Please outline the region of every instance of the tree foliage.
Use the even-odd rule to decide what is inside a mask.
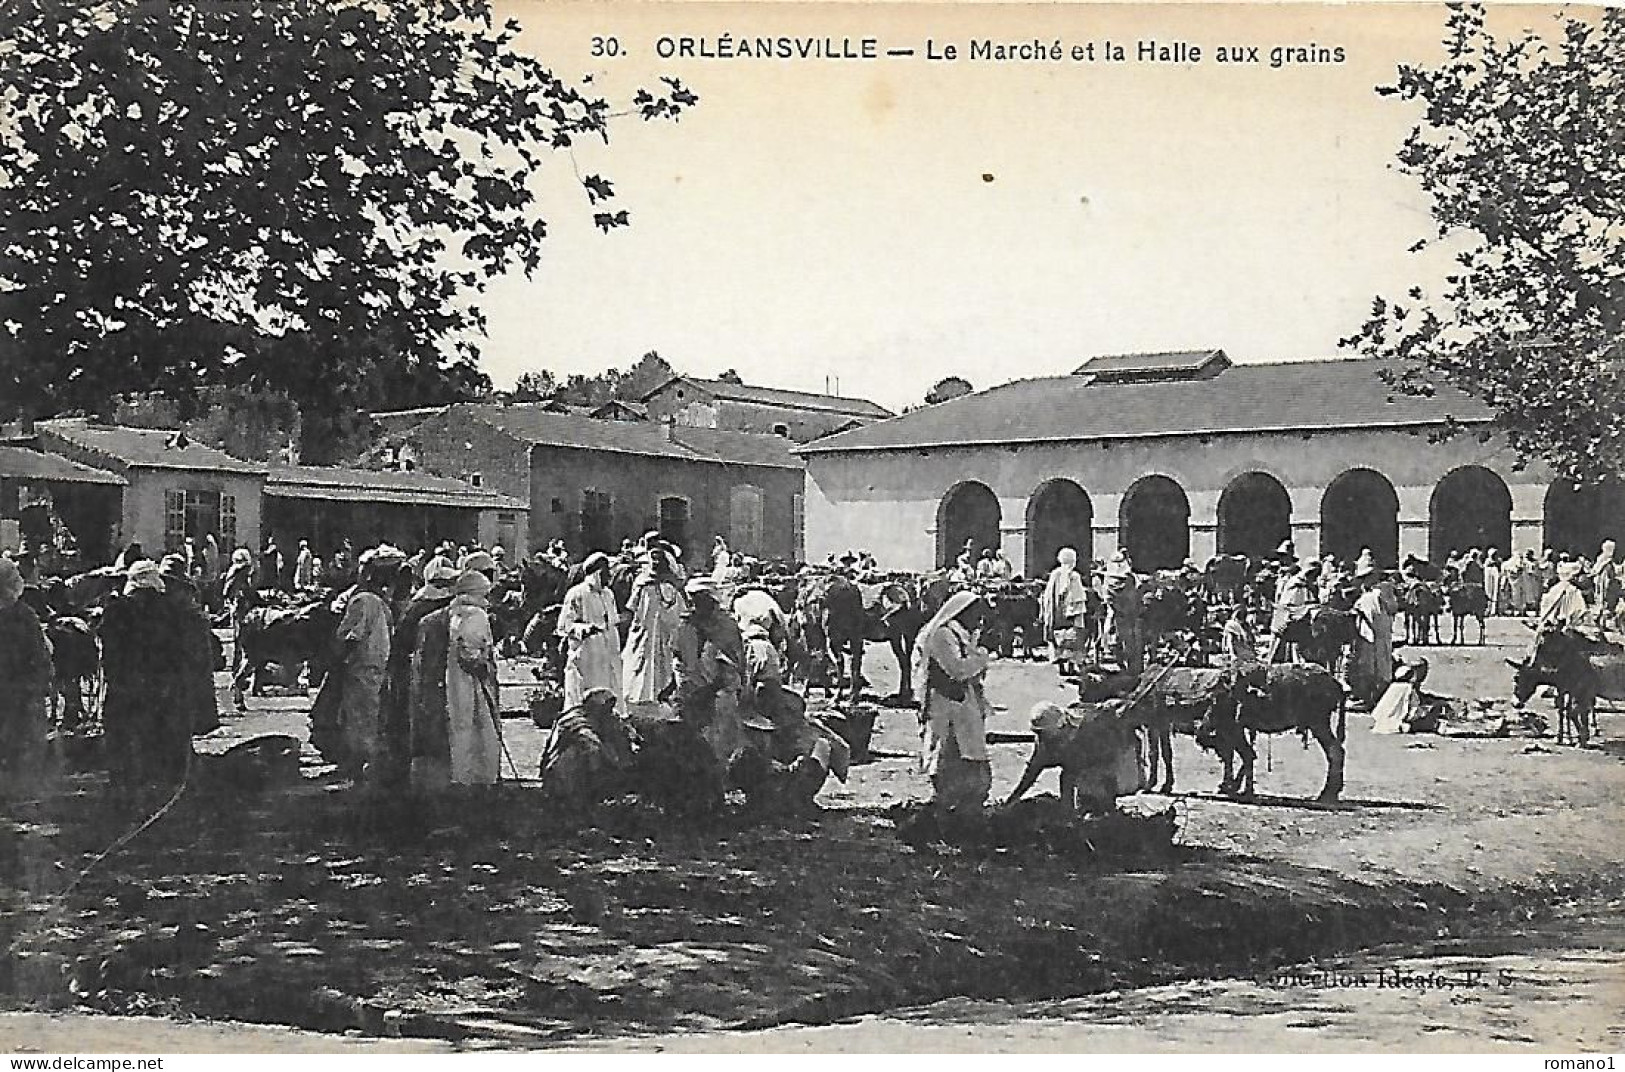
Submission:
[[[513,388],[508,391],[495,393],[494,397],[497,401],[521,403],[544,401],[553,398],[559,390],[559,385],[552,371],[543,369],[531,371],[521,374],[516,380]]]
[[[972,393],[974,389],[971,383],[962,377],[952,376],[938,381],[927,393],[924,398],[925,405],[933,405]]]
[[[561,383],[551,370],[536,370],[522,374],[511,390],[491,393],[494,401],[516,403],[554,400],[564,405],[598,407],[612,400],[634,402],[675,375],[675,369],[655,351],[650,351],[626,369],[609,368],[595,374],[571,373]]]
[[[1454,269],[1435,293],[1417,285],[1402,299],[1378,297],[1361,332],[1343,341],[1371,355],[1402,359],[1391,381],[1409,392],[1428,392],[1439,379],[1484,399],[1521,460],[1542,459],[1565,477],[1588,482],[1625,470],[1625,345],[1621,336],[1621,311],[1625,304],[1625,156],[1620,151],[1625,111],[1625,9],[1590,9],[1556,16],[1559,33],[1497,40],[1486,26],[1482,7],[1452,5],[1440,66],[1400,66],[1396,83],[1377,91],[1420,106],[1424,115],[1398,153],[1398,168],[1417,178],[1430,200],[1436,231],[1411,249],[1454,254]]]
[[[719,382],[727,383],[741,386],[744,382],[739,373],[734,368],[729,368],[718,374],[716,378]]]
[[[493,25],[487,0],[386,4],[372,0],[293,0],[247,3],[13,0],[0,53],[0,263],[0,400],[30,416],[73,410],[107,413],[120,392],[156,390],[182,397],[205,383],[283,392],[301,407],[307,457],[321,457],[335,434],[364,410],[448,401],[489,391],[477,362],[484,323],[477,294],[493,275],[537,268],[547,230],[532,186],[544,162],[583,138],[607,140],[614,114],[609,103],[565,82],[513,46],[518,24]],[[657,93],[640,90],[628,113],[646,119],[674,118],[696,98],[673,79]],[[583,207],[606,232],[627,223],[607,178],[582,176]]]

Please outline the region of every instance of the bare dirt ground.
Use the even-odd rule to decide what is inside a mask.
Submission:
[[[192,796],[64,898],[66,882],[138,816],[111,808],[92,777],[71,779],[64,795],[9,809],[0,823],[0,934],[13,951],[0,966],[0,997],[14,1009],[156,1014],[175,1024],[177,1048],[211,1051],[233,1045],[212,1026],[188,1035],[185,1019],[233,1020],[444,1039],[459,1045],[573,1045],[603,1035],[623,1044],[732,1048],[763,1036],[709,1031],[770,1028],[774,1048],[882,1049],[1347,1048],[1372,1022],[1394,1023],[1396,992],[1271,986],[1274,970],[1401,942],[1405,951],[1365,965],[1438,963],[1440,943],[1506,939],[1512,945],[1471,954],[1497,970],[1511,965],[1536,979],[1522,993],[1556,995],[1578,1007],[1571,1022],[1508,987],[1411,1002],[1414,1034],[1452,1048],[1595,1043],[1574,1025],[1617,1025],[1619,974],[1586,950],[1614,942],[1583,927],[1555,954],[1531,933],[1545,919],[1605,908],[1625,891],[1618,826],[1625,813],[1624,717],[1603,713],[1604,748],[1582,751],[1529,740],[1370,735],[1368,718],[1351,716],[1344,806],[1310,807],[1325,770],[1319,750],[1286,736],[1260,747],[1257,803],[1214,800],[1219,764],[1186,740],[1176,742],[1181,797],[1137,797],[1128,808],[1177,810],[1180,854],[1165,866],[1129,871],[1026,851],[915,850],[897,841],[883,807],[923,795],[912,712],[886,711],[876,736],[877,760],[825,791],[819,818],[766,824],[737,817],[681,828],[639,808],[616,809],[591,828],[562,823],[519,784],[434,807],[366,807],[314,780],[293,794]],[[1472,697],[1504,696],[1528,634],[1517,622],[1493,622],[1486,648],[1430,649],[1429,691]],[[994,669],[995,731],[1023,731],[1032,702],[1065,696],[1050,666],[1013,662]],[[305,734],[306,699],[263,699],[202,743],[211,752],[263,732]],[[0,1021],[0,1049],[34,1046],[70,1023],[82,1049],[125,1049],[73,1020],[34,1017]],[[542,733],[518,718],[506,723],[508,745],[521,775],[533,775]],[[1024,745],[994,747],[995,795],[1009,791],[1026,757]],[[1447,1031],[1427,1028],[1430,1003],[1472,1000]],[[525,667],[505,668],[504,706],[523,706]],[[897,679],[880,648],[871,648],[868,675],[885,692]],[[1584,1012],[1591,992],[1613,996],[1614,1020]],[[1202,1008],[1263,1011],[1247,1019],[1203,1020]]]

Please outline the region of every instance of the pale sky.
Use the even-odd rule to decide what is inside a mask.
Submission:
[[[610,145],[579,148],[573,165],[609,176],[633,226],[600,235],[566,157],[556,159],[543,191],[552,238],[537,276],[504,278],[489,291],[485,367],[500,386],[529,368],[592,372],[656,349],[679,368],[703,376],[735,367],[747,382],[815,391],[838,377],[840,391],[900,409],[950,373],[982,387],[1020,377],[1064,373],[1095,353],[1221,347],[1239,361],[1333,356],[1379,292],[1401,293],[1421,269],[1406,250],[1430,225],[1416,184],[1388,166],[1415,116],[1411,107],[1372,91],[1403,61],[1437,61],[1444,6],[1039,6],[545,3],[521,0],[503,6],[526,26],[520,43],[570,80],[588,73],[612,101],[661,74],[678,75],[702,100],[677,124],[623,120]],[[881,47],[916,47],[922,56],[871,61],[658,59],[658,37],[738,35],[879,37]],[[966,55],[971,39],[1032,40],[1127,43],[1130,63],[972,62]],[[1196,66],[1132,63],[1137,40],[1186,41],[1205,50]],[[1269,67],[1272,47],[1343,47],[1345,63]],[[1497,12],[1498,30],[1549,26],[1551,7]],[[1230,67],[1212,62],[1218,45],[1258,45],[1263,65]],[[626,55],[614,61],[589,57],[592,36],[615,36]],[[954,63],[924,60],[926,38],[959,47]]]

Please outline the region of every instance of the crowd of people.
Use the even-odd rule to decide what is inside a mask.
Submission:
[[[1429,564],[1412,556],[1397,569],[1382,569],[1367,548],[1351,563],[1330,556],[1299,560],[1289,540],[1253,576],[1274,579],[1264,590],[1237,593],[1219,637],[1219,663],[1228,669],[1297,659],[1290,626],[1323,605],[1351,614],[1354,629],[1339,670],[1356,705],[1372,710],[1395,679],[1394,625],[1403,607],[1401,595],[1410,584],[1435,583]],[[968,546],[951,573],[962,586],[919,634],[913,671],[921,706],[923,756],[937,802],[947,809],[980,808],[986,800],[991,773],[986,750],[986,722],[993,709],[984,692],[991,657],[979,641],[990,608],[968,586],[1003,577],[996,551],[975,557]],[[1495,548],[1452,553],[1438,572],[1437,583],[1481,589],[1490,615],[1531,615],[1535,640],[1551,629],[1625,630],[1625,566],[1616,559],[1614,541],[1607,540],[1593,559],[1529,552],[1504,560]],[[1138,674],[1145,672],[1145,638],[1141,626],[1142,603],[1151,578],[1136,572],[1126,552],[1118,549],[1107,561],[1080,568],[1075,548],[1061,548],[1039,598],[1040,623],[1054,662],[1068,677],[1091,669]],[[1204,573],[1187,560],[1173,579],[1201,584]]]
[[[240,547],[223,563],[216,540],[207,536],[153,562],[134,544],[120,558],[122,582],[97,624],[106,686],[102,717],[113,782],[125,786],[174,782],[190,763],[192,736],[217,726],[210,610],[220,608],[239,629],[267,590],[331,591],[334,628],[327,647],[311,661],[325,670],[312,710],[312,741],[345,777],[364,787],[409,787],[428,792],[497,782],[505,760],[490,593],[513,572],[503,550],[443,544],[409,554],[384,544],[357,555],[345,541],[325,563],[301,540],[294,556],[283,556],[273,538],[260,557]],[[598,551],[574,563],[560,540],[536,552],[536,560],[570,574],[553,633],[562,655],[562,713],[553,726],[537,772],[550,795],[579,804],[603,798],[630,777],[639,722],[676,720],[692,727],[733,782],[793,781],[807,801],[831,772],[844,776],[846,743],[786,684],[793,625],[774,593],[751,581],[754,570],[718,538],[708,572],[686,572],[680,550],[652,531],[612,556]],[[1298,560],[1289,541],[1265,564],[1269,590],[1234,600],[1219,634],[1219,660],[1226,666],[1294,659],[1288,626],[1319,606],[1337,606],[1353,616],[1355,631],[1341,672],[1356,703],[1372,706],[1394,678],[1394,625],[1407,586],[1424,580],[1433,568],[1412,557],[1395,570],[1380,568],[1366,549],[1351,563],[1327,557]],[[950,808],[985,799],[988,788],[985,676],[992,657],[979,643],[993,606],[978,591],[1013,579],[1014,570],[997,548],[977,555],[969,544],[948,573],[953,591],[918,632],[901,692],[919,699],[922,754],[937,800]],[[1152,579],[1136,570],[1126,551],[1081,566],[1075,549],[1062,548],[1039,596],[1040,628],[1063,675],[1094,668],[1141,673],[1147,660],[1141,618]],[[1480,587],[1491,614],[1533,615],[1536,628],[1620,628],[1625,622],[1624,571],[1609,540],[1592,559],[1527,552],[1505,558],[1494,548],[1452,554],[1441,569],[1449,583]],[[11,685],[0,698],[0,729],[12,743],[3,762],[32,767],[46,734],[45,699],[52,687],[51,647],[25,596],[29,580],[14,560],[0,556],[0,678]],[[856,579],[877,571],[872,555],[848,553],[828,568]],[[1173,577],[1199,585],[1204,574],[1188,561]]]
[[[449,543],[411,555],[384,544],[350,558],[345,545],[322,567],[303,541],[289,571],[279,557],[237,548],[222,573],[212,553],[190,560],[176,552],[155,563],[131,546],[97,624],[106,679],[101,725],[117,785],[174,785],[193,757],[191,737],[218,725],[212,673],[219,668],[206,608],[218,604],[238,634],[278,588],[331,602],[332,632],[309,660],[319,685],[311,710],[311,742],[342,776],[360,787],[434,792],[495,783],[505,772],[521,777],[504,745],[490,593],[511,572],[501,549],[461,548]],[[787,616],[765,589],[743,585],[741,564],[718,539],[711,573],[687,575],[678,549],[651,532],[614,557],[598,552],[572,564],[558,542],[537,553],[537,559],[570,570],[554,633],[563,654],[563,713],[554,724],[536,772],[547,794],[574,804],[587,804],[626,786],[639,721],[681,721],[709,748],[720,783],[806,804],[831,773],[844,778],[848,745],[785,686]],[[27,583],[14,562],[0,558],[0,674],[15,685],[0,703],[0,721],[11,740],[43,747],[47,732],[45,701],[53,686],[50,647],[39,617],[22,598]],[[610,587],[611,568],[634,567],[624,609]],[[24,748],[10,748],[7,762],[27,762]],[[337,578],[350,581],[334,594],[329,586]]]
[[[108,600],[96,628],[105,692],[101,712],[107,762],[114,787],[127,791],[182,778],[192,758],[192,735],[210,732],[219,725],[212,675],[217,665],[216,642],[196,584],[178,555],[168,555],[157,561],[138,559],[125,568],[119,592]],[[0,555],[0,678],[8,684],[0,693],[0,735],[7,743],[0,765],[11,764],[18,785],[39,774],[49,728],[47,700],[56,686],[55,651],[42,623],[43,607],[15,561]]]

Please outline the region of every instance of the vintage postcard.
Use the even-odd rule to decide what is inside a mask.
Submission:
[[[541,0],[282,0],[260,3],[17,0],[0,13],[0,1046],[16,1068],[89,1068],[73,1055],[386,1054],[449,1062],[482,1051],[838,1053],[1526,1053],[1564,1070],[1609,1068],[1625,1041],[1625,594],[1624,15],[1605,5],[548,2]]]

